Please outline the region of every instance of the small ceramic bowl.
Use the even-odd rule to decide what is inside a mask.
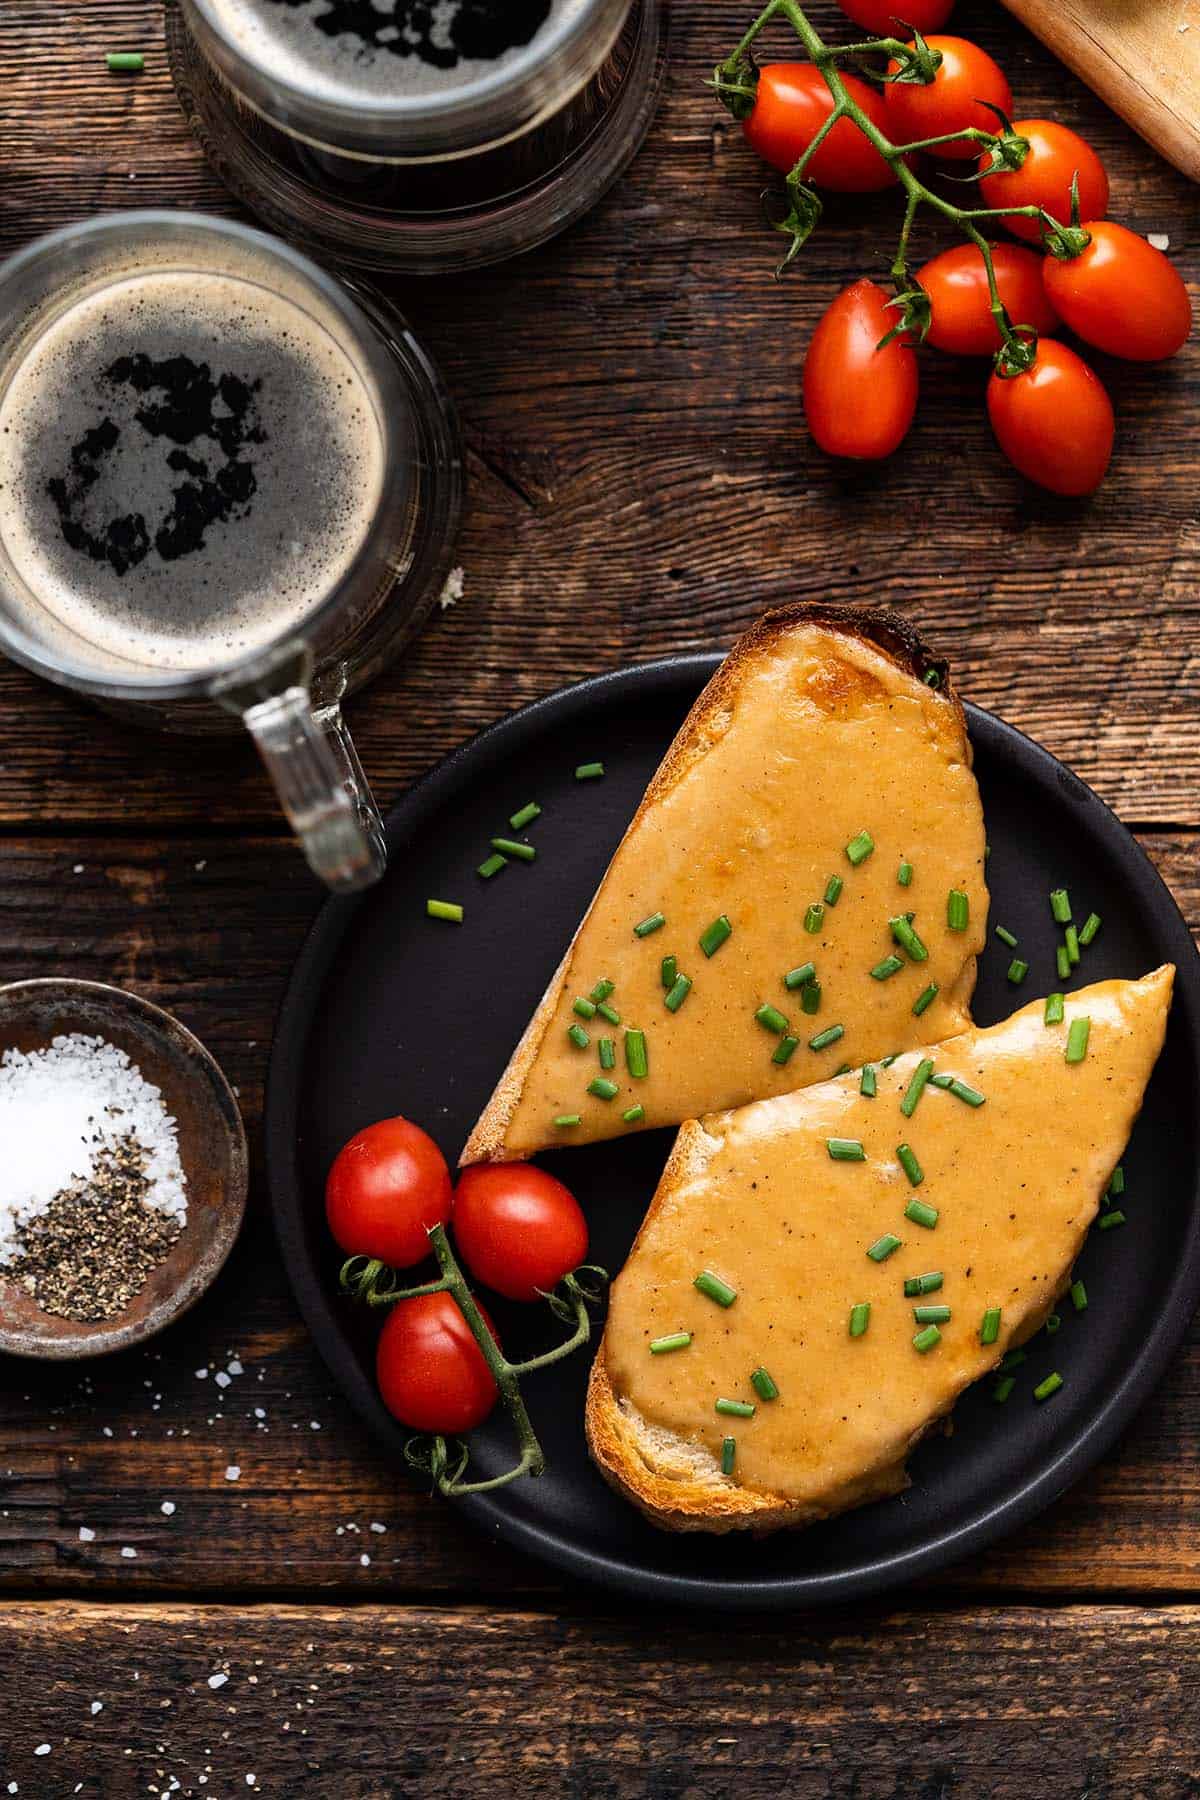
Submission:
[[[44,1359],[76,1359],[120,1350],[146,1341],[186,1311],[208,1289],[228,1257],[244,1217],[248,1176],[246,1140],[238,1105],[218,1065],[202,1044],[167,1012],[132,994],[100,983],[66,979],[38,979],[0,986],[0,1053],[12,1047],[27,1051],[45,1047],[58,1034],[80,1033],[101,1037],[127,1052],[147,1080],[161,1090],[166,1108],[177,1122],[180,1157],[187,1180],[187,1225],[170,1252],[124,1312],[102,1322],[84,1323],[45,1314],[19,1285],[0,1272],[0,1352]]]

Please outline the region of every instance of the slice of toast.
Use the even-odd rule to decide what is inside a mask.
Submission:
[[[1072,1266],[1133,1125],[1164,1036],[1174,972],[1168,965],[1140,980],[1104,982],[1067,997],[1064,1023],[1046,1025],[1040,1000],[994,1028],[969,1031],[925,1051],[936,1071],[966,1083],[966,1094],[927,1083],[909,1117],[900,1108],[924,1055],[917,1050],[875,1074],[875,1097],[862,1094],[859,1073],[684,1126],[625,1268],[614,1284],[606,1330],[592,1371],[585,1417],[589,1447],[604,1476],[654,1522],[669,1529],[721,1531],[805,1525],[904,1488],[908,1453],[965,1389],[1041,1326],[1070,1281]],[[1071,1021],[1091,1021],[1084,1060],[1065,1060]],[[915,1307],[950,1308],[922,1350]],[[704,1270],[737,1295],[726,1307],[695,1287]],[[862,1145],[866,1160],[834,1160],[829,1142]],[[764,1368],[779,1392],[765,1400],[750,1377]],[[755,1408],[751,1417],[715,1410],[718,1399]],[[870,1306],[861,1335],[851,1335],[852,1308]],[[901,1144],[916,1155],[917,1186],[902,1164]],[[650,1348],[675,1334],[691,1334],[684,1348]],[[732,1473],[721,1470],[726,1438],[735,1439]],[[935,1277],[919,1295],[904,1290],[921,1275]],[[994,1337],[983,1321],[999,1308]]]
[[[987,913],[984,826],[963,714],[945,669],[897,616],[878,611],[798,604],[767,615],[734,648],[691,710],[645,794],[592,903],[464,1151],[463,1162],[525,1158],[554,1144],[587,1142],[691,1118],[826,1079],[841,1066],[947,1036],[966,1026]],[[888,919],[911,912],[928,958],[914,961],[896,949]],[[949,891],[965,895],[968,917],[962,929],[948,928]],[[647,1071],[640,1075],[626,1033],[643,1033]],[[812,963],[817,983],[786,987],[784,976]],[[894,974],[871,976],[895,951]],[[592,1012],[596,992],[611,1016]]]

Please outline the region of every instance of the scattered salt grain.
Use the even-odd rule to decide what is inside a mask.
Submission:
[[[230,1375],[223,1371],[218,1371],[214,1377],[215,1384],[220,1388],[228,1388],[231,1384],[231,1379]]]
[[[227,1365],[227,1373],[232,1377],[239,1377],[245,1372],[242,1363],[237,1359],[231,1359]]]
[[[371,1521],[369,1528],[372,1533],[378,1534],[382,1534],[386,1533],[387,1528],[385,1524],[375,1521]]]
[[[462,599],[465,589],[465,573],[462,567],[455,567],[448,575],[438,598],[439,608],[443,611],[449,610]]]
[[[1149,233],[1146,238],[1150,246],[1162,252],[1168,251],[1170,244],[1170,236],[1165,233]]]
[[[123,1559],[132,1560],[136,1559],[138,1554],[136,1548],[129,1546],[125,1546],[121,1548],[120,1554]]]
[[[48,1743],[44,1743],[35,1748],[34,1755],[38,1757],[43,1757],[51,1754],[52,1746]]]
[[[165,1500],[161,1504],[161,1511],[163,1515],[170,1517],[174,1515],[176,1511],[176,1505],[173,1501]]]
[[[220,1689],[228,1682],[229,1678],[228,1674],[223,1672],[216,1672],[208,1677],[208,1684],[209,1688],[215,1691]]]
[[[82,1543],[89,1543],[95,1541],[96,1534],[94,1530],[85,1526],[81,1526],[79,1530],[79,1541]]]
[[[99,1714],[103,1709],[103,1703],[95,1699],[91,1704],[90,1710],[93,1717]]]
[[[229,1465],[225,1471],[225,1479],[230,1482],[235,1482],[240,1479],[241,1469],[239,1465]]]

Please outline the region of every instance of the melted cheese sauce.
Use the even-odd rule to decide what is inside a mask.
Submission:
[[[698,1157],[655,1206],[613,1291],[603,1348],[613,1389],[644,1418],[719,1456],[724,1436],[737,1437],[736,1481],[813,1504],[815,1517],[865,1486],[866,1494],[897,1487],[910,1446],[956,1397],[1041,1324],[1064,1285],[1109,1177],[1123,1150],[1163,1040],[1174,971],[1169,966],[1137,982],[1104,982],[1068,997],[1064,1024],[1045,1027],[1041,1000],[995,1028],[969,1032],[930,1051],[939,1072],[954,1073],[987,1097],[981,1108],[929,1086],[907,1120],[898,1106],[921,1055],[913,1053],[879,1074],[876,1099],[860,1096],[858,1075],[703,1121]],[[914,1305],[943,1303],[953,1310],[938,1345],[924,1356],[913,1348]],[[693,1277],[708,1268],[738,1291],[727,1310],[695,1291]],[[1084,1062],[1065,1063],[1069,1021],[1085,1014],[1092,1023]],[[915,1299],[903,1296],[903,1279],[934,1269],[945,1274],[940,1291]],[[830,1136],[862,1141],[867,1162],[834,1162],[826,1149]],[[914,1195],[939,1210],[933,1230],[908,1221],[903,1210]],[[650,1340],[682,1330],[694,1334],[689,1349],[650,1355]],[[925,1180],[914,1191],[896,1157],[904,1141],[916,1152]],[[901,1237],[903,1246],[882,1263],[871,1262],[865,1250],[885,1232]],[[762,1364],[781,1390],[773,1403],[758,1400],[749,1377]],[[724,1417],[713,1410],[718,1396],[756,1403],[753,1419]],[[858,1339],[848,1337],[849,1309],[860,1301],[872,1305],[868,1331]],[[991,1348],[978,1342],[983,1313],[1001,1307],[1001,1336]]]

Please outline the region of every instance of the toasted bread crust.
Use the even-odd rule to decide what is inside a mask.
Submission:
[[[749,669],[782,638],[799,626],[818,626],[882,653],[898,668],[933,687],[948,700],[963,747],[963,759],[969,767],[972,754],[962,705],[950,682],[948,661],[933,654],[907,619],[889,609],[798,601],[768,612],[736,642],[693,705],[648,786],[625,835],[634,830],[657,801],[672,788],[708,748],[710,723],[731,709]],[[459,1165],[512,1158],[506,1147],[507,1132],[554,1012],[576,936],[591,911],[589,907],[554,973],[506,1069],[462,1152]]]

